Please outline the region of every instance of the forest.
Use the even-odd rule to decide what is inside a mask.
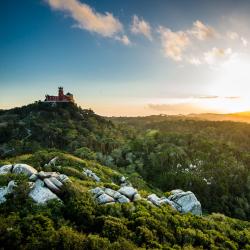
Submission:
[[[72,182],[64,188],[61,198],[63,203],[52,201],[45,206],[37,205],[27,197],[27,179],[23,176],[8,175],[0,176],[0,185],[4,187],[13,177],[18,183],[15,194],[8,195],[6,202],[0,205],[0,244],[3,249],[46,249],[200,249],[250,249],[250,156],[250,124],[225,121],[205,121],[182,117],[160,116],[138,117],[102,117],[89,110],[85,110],[71,103],[59,104],[55,106],[40,102],[9,110],[0,110],[0,165],[22,162],[29,164],[38,169],[43,169],[44,164],[54,157],[58,156],[63,173],[69,176]],[[202,205],[203,216],[181,215],[167,206],[153,207],[142,201],[133,204],[116,204],[112,206],[98,206],[86,190],[95,184],[79,172],[82,165],[95,169],[104,180],[103,185],[115,187],[117,173],[126,175],[143,196],[150,192],[163,194],[177,188],[194,192]]]

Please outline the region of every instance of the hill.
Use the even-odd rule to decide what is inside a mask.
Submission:
[[[0,240],[6,248],[18,248],[13,245],[15,241],[23,248],[32,249],[36,247],[40,248],[89,249],[179,249],[183,248],[212,249],[247,249],[249,245],[249,223],[243,220],[250,220],[250,124],[225,121],[204,121],[191,118],[159,116],[128,118],[105,118],[97,115],[91,110],[85,110],[72,103],[53,104],[37,102],[20,108],[0,111],[0,166],[9,164],[11,170],[16,163],[30,164],[38,171],[57,171],[70,177],[71,184],[65,185],[59,196],[63,203],[55,203],[44,205],[37,205],[28,197],[29,181],[26,177],[20,177],[12,173],[0,177],[1,190],[14,179],[18,184],[14,193],[7,195],[7,201],[0,205],[1,216],[0,231],[4,235]],[[204,216],[181,215],[168,205],[156,207],[143,200],[134,203],[99,206],[88,191],[96,187],[110,188],[116,191],[119,187],[119,180],[124,174],[134,188],[138,189],[140,195],[146,199],[152,193],[160,197],[170,197],[170,190],[179,189],[193,192],[201,203]],[[84,168],[94,172],[101,181],[97,183],[87,176]],[[53,157],[58,157],[59,165],[46,165]],[[37,231],[32,231],[29,224],[37,227]],[[9,231],[9,225],[13,225],[14,231]],[[241,220],[233,219],[225,216],[237,218]],[[47,181],[47,185],[52,185]]]
[[[202,217],[189,214],[180,214],[166,205],[159,207],[150,204],[142,199],[132,203],[118,203],[110,205],[98,205],[94,200],[89,190],[94,187],[101,186],[118,190],[118,181],[121,173],[101,165],[94,161],[84,160],[75,156],[57,151],[38,151],[37,153],[5,159],[2,164],[19,162],[31,164],[37,171],[59,171],[68,175],[70,179],[64,186],[63,190],[58,195],[61,201],[51,200],[44,205],[35,203],[28,195],[29,188],[27,176],[14,174],[0,175],[0,185],[5,185],[11,180],[15,180],[14,190],[6,196],[6,201],[0,205],[0,243],[2,249],[86,249],[90,250],[107,249],[208,249],[250,249],[250,223],[230,218],[220,214],[214,214]],[[101,182],[97,182],[81,173],[85,167],[95,172],[101,177]],[[153,190],[145,185],[143,190],[141,184],[129,177],[134,187],[140,185],[139,192],[144,197]],[[58,162],[49,166],[43,164],[57,155]]]
[[[5,157],[17,155],[21,153],[29,153],[44,148],[56,148],[73,152],[76,148],[87,147],[96,151],[108,153],[121,141],[120,130],[116,129],[114,124],[97,115],[91,110],[84,110],[72,103],[59,103],[55,104],[38,102],[23,107],[0,111],[0,157]]]

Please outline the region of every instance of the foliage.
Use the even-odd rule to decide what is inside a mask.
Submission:
[[[250,223],[245,220],[250,220],[250,125],[242,123],[201,121],[188,119],[183,117],[168,117],[160,116],[128,118],[112,118],[113,122],[96,115],[92,110],[84,110],[72,104],[62,104],[55,106],[39,102],[24,107],[0,112],[0,122],[4,125],[0,126],[0,165],[21,163],[27,163],[39,170],[60,172],[68,175],[72,181],[64,186],[63,192],[60,196],[63,202],[52,201],[45,205],[37,205],[28,196],[29,186],[27,177],[13,174],[0,175],[0,187],[7,185],[10,180],[14,180],[17,184],[13,193],[6,195],[6,202],[0,205],[0,247],[6,249],[123,249],[250,249]],[[120,179],[123,174],[138,189],[143,197],[153,192],[159,195],[168,195],[170,190],[178,188],[193,191],[201,202],[205,216],[199,217],[188,214],[182,215],[174,211],[169,206],[155,207],[143,200],[133,203],[102,206],[96,204],[88,190],[97,186],[109,187],[118,190],[120,183]],[[101,182],[97,183],[82,173],[84,168],[90,169],[101,178]],[[58,157],[57,166],[45,166],[53,157]]]

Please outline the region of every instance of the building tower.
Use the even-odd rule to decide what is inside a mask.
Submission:
[[[59,87],[58,90],[58,97],[61,102],[64,98],[64,96],[63,87]]]

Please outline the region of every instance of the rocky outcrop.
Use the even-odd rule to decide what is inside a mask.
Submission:
[[[42,180],[38,179],[35,183],[35,185],[31,191],[30,191],[29,195],[34,201],[38,203],[43,204],[47,203],[50,200],[55,199],[60,200],[57,195],[52,192],[49,188],[45,187],[44,182]]]
[[[157,195],[153,194],[149,195],[147,199],[149,202],[156,206],[160,206],[164,204],[170,205],[172,208],[182,213],[191,213],[195,215],[202,215],[202,211],[200,202],[198,201],[196,197],[192,192],[188,191],[189,192],[184,192],[183,190],[177,189],[172,191],[171,190],[171,195],[168,197],[163,197],[159,198]]]
[[[19,174],[23,174],[29,177],[32,175],[37,173],[37,170],[30,166],[26,164],[22,164],[18,163],[20,164],[15,164],[12,170],[12,173]]]
[[[200,202],[198,200],[194,194],[190,191],[185,192],[179,189],[177,193],[176,190],[173,190],[168,198],[168,199],[174,203],[177,210],[182,213],[189,213],[189,212],[195,215],[202,215],[202,210]]]
[[[57,195],[60,194],[62,187],[65,182],[69,181],[69,179],[66,175],[55,172],[47,172],[41,171],[39,172],[34,168],[26,164],[17,164],[13,165],[5,165],[0,168],[0,174],[6,174],[10,173],[19,174],[23,174],[29,177],[29,181],[31,191],[30,191],[29,195],[35,202],[40,203],[45,203],[52,199],[56,199],[60,200]],[[5,202],[5,195],[9,193],[13,190],[13,181],[10,181],[7,187],[0,188],[0,203]]]
[[[106,204],[123,203],[127,203],[139,200],[141,199],[141,196],[139,195],[137,190],[132,187],[122,187],[117,191],[110,188],[105,188],[97,187],[89,191],[92,193],[98,204]]]
[[[89,177],[95,181],[98,182],[102,181],[101,180],[95,173],[90,170],[86,168],[83,169],[83,174],[84,174],[88,177]]]
[[[97,202],[97,203],[102,205],[107,204],[124,203],[135,202],[142,199],[148,201],[152,205],[159,207],[163,205],[167,205],[178,211],[182,213],[191,213],[195,215],[201,215],[202,213],[201,205],[193,193],[189,191],[185,192],[182,190],[173,190],[169,197],[159,197],[155,194],[152,194],[147,197],[147,199],[142,198],[136,189],[131,186],[122,186],[118,191],[108,188],[97,187],[91,190],[90,191]]]

